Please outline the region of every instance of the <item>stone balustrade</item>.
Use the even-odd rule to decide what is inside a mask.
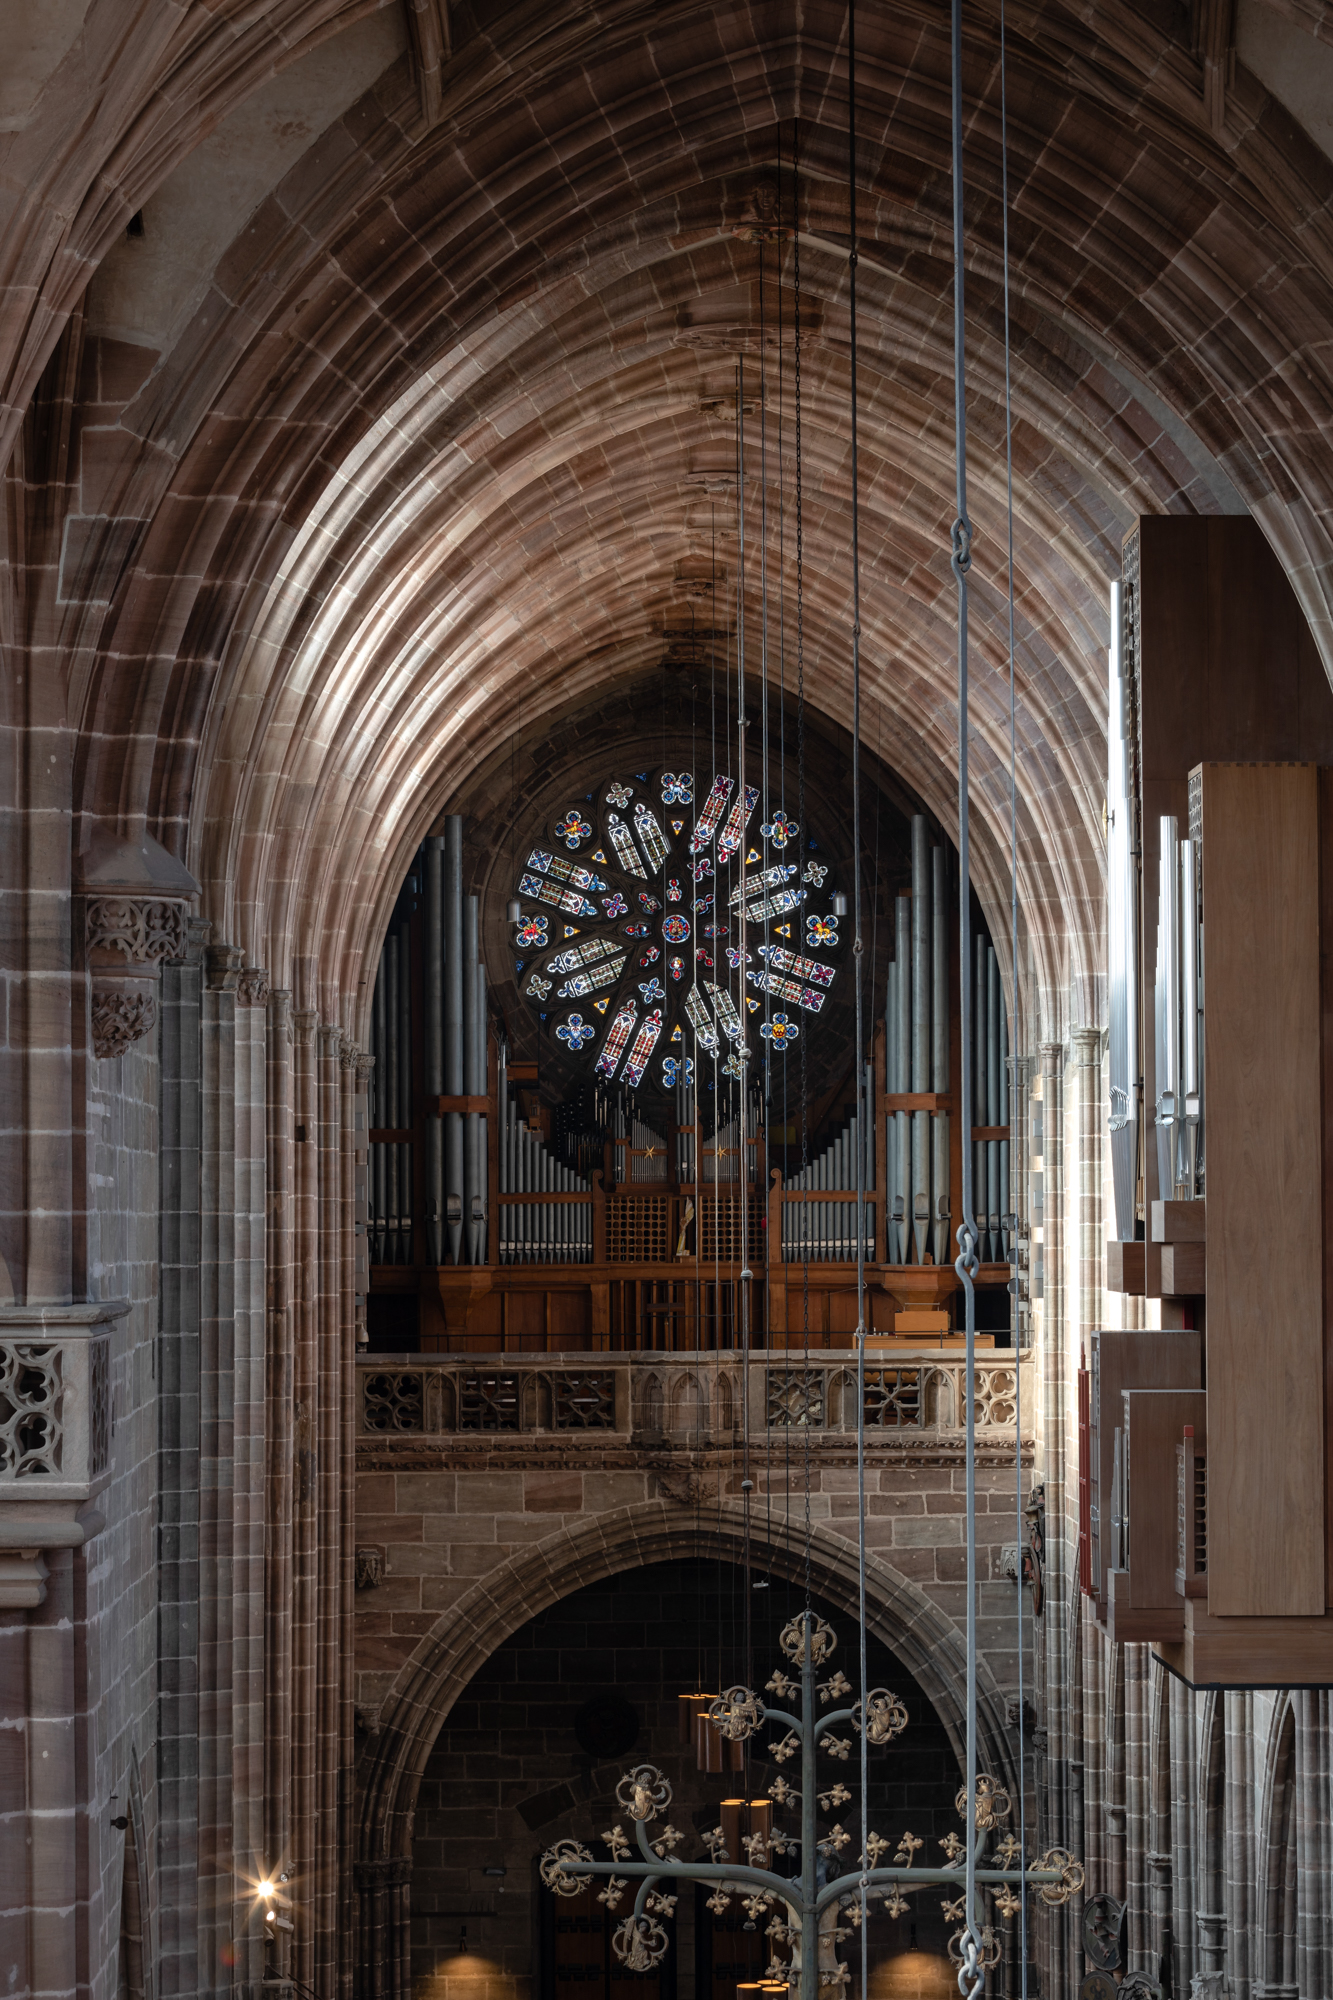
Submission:
[[[371,1356],[358,1359],[358,1433],[363,1440],[481,1434],[494,1438],[582,1433],[685,1446],[726,1443],[743,1428],[742,1363],[732,1352],[475,1356],[441,1355]],[[750,1363],[749,1434],[796,1431],[846,1438],[857,1429],[857,1377],[854,1357],[846,1353],[779,1351],[757,1354]],[[965,1411],[965,1361],[958,1353],[906,1350],[866,1357],[865,1420],[868,1439],[876,1443],[932,1437],[962,1439]],[[1024,1443],[1032,1439],[1035,1386],[1030,1361],[1007,1350],[976,1356],[976,1428],[989,1444],[1012,1437],[1020,1409]]]
[[[32,1609],[44,1602],[47,1571],[43,1550],[81,1546],[104,1526],[103,1517],[89,1505],[111,1477],[111,1328],[131,1308],[121,1301],[66,1306],[0,1306],[0,1609]]]

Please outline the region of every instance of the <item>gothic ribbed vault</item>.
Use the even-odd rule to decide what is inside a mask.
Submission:
[[[140,203],[154,227],[146,136],[95,228],[83,212],[53,248],[59,176],[35,185],[49,217],[8,275],[28,306],[7,354],[16,381],[72,310],[25,429],[27,592],[47,596],[53,640],[75,657],[83,846],[98,819],[147,824],[203,881],[205,912],[299,998],[360,1033],[373,953],[404,866],[424,830],[521,717],[585,713],[700,614],[687,589],[717,558],[734,585],[734,377],[738,353],[759,393],[759,250],[744,224],[778,197],[792,217],[791,139],[799,143],[807,698],[838,721],[849,712],[849,491],[845,9],[819,0],[804,10],[620,4],[458,12],[440,119],[423,130],[411,64],[404,54],[289,167],[218,260],[196,310],[163,351],[117,339],[95,285],[81,311],[72,281]],[[1035,997],[1058,1012],[1092,1003],[1099,963],[1090,913],[1100,884],[1106,589],[1126,523],[1140,511],[1256,511],[1327,648],[1330,558],[1322,434],[1329,410],[1330,164],[1242,69],[1220,139],[1207,128],[1188,42],[1125,5],[1098,9],[1096,36],[1057,5],[1011,7],[1008,70],[1013,273],[1020,880]],[[861,468],[867,738],[947,827],[953,822],[952,408],[946,20],[935,9],[867,10],[859,59]],[[974,867],[988,908],[1007,905],[1007,700],[997,21],[991,6],[968,9],[966,69],[975,628]],[[771,665],[782,594],[787,677],[795,672],[793,244],[766,248],[764,324],[783,316],[786,349],[765,348]],[[758,422],[747,419],[746,661],[760,660]],[[364,10],[291,5],[264,10],[293,56]],[[220,117],[232,90],[212,41],[192,56],[191,85]],[[81,434],[63,445],[41,418],[71,375],[82,383]],[[237,20],[235,63],[275,63],[271,39]],[[157,101],[142,112],[167,174],[175,129]],[[137,87],[180,73],[146,40]],[[70,519],[54,524],[41,492],[65,478]]]

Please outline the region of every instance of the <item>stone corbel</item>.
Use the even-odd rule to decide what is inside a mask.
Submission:
[[[200,887],[186,868],[147,833],[132,841],[98,830],[79,860],[75,884],[84,899],[84,949],[91,982],[91,1032],[93,1052],[98,1059],[114,1059],[153,1029],[158,1018],[157,992],[162,962],[186,960],[193,945],[189,907]]]
[[[237,996],[244,955],[242,948],[223,943],[207,945],[205,952],[205,984],[210,991],[229,992]]]
[[[131,1310],[129,1302],[115,1301],[63,1306],[0,1306],[0,1609],[34,1609],[46,1599],[47,1550],[82,1546],[104,1526],[103,1517],[91,1503],[110,1481],[112,1467],[111,1328]]]

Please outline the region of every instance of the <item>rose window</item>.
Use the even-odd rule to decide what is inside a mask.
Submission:
[[[758,788],[718,774],[700,790],[689,772],[652,770],[608,779],[588,798],[563,800],[525,852],[515,886],[522,914],[511,930],[518,984],[544,1027],[586,1074],[633,1089],[665,1091],[693,1081],[696,1065],[738,1078],[743,1055],[751,1066],[790,1050],[815,1029],[838,974],[846,922],[835,913],[831,867],[791,810],[761,811]]]

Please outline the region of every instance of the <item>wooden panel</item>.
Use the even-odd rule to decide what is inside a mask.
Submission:
[[[1137,1612],[1166,1606],[1171,1612],[1171,1626],[1149,1636],[1169,1636],[1178,1623],[1181,1601],[1176,1591],[1177,1545],[1177,1445],[1187,1424],[1204,1428],[1206,1409],[1205,1391],[1134,1389],[1122,1393],[1128,1459],[1130,1601]]]
[[[1161,1272],[1161,1245],[1140,1240],[1128,1242],[1108,1240],[1105,1246],[1105,1289],[1137,1297],[1158,1297],[1162,1295]]]
[[[1205,765],[1202,773],[1206,1133],[1209,1221],[1207,1246],[1209,1461],[1226,1472],[1211,1485],[1209,1513],[1209,1610],[1213,1615],[1294,1616],[1320,1614],[1325,1609],[1321,1131],[1316,1111],[1321,1095],[1317,773],[1312,765]]]
[[[1143,1296],[1144,1278],[1144,1242],[1109,1240],[1105,1246],[1105,1287],[1108,1291],[1133,1296]]]
[[[1333,1677],[1333,1614],[1315,1618],[1217,1617],[1210,1614],[1199,1599],[1184,1600],[1184,1639],[1180,1645],[1163,1644],[1154,1648],[1166,1665],[1194,1686],[1289,1688],[1302,1685],[1327,1685]]]
[[[1186,1201],[1154,1200],[1151,1205],[1151,1237],[1158,1244],[1204,1243],[1206,1237],[1206,1203],[1202,1200]]]
[[[1184,1637],[1183,1601],[1173,1598],[1172,1604],[1141,1609],[1132,1601],[1132,1571],[1116,1570],[1110,1572],[1108,1582],[1106,1626],[1108,1637],[1115,1643],[1139,1643],[1157,1641],[1174,1641]]]
[[[1206,1246],[1203,1242],[1166,1243],[1160,1246],[1162,1296],[1167,1297],[1196,1296],[1206,1292]]]
[[[1127,1388],[1201,1389],[1202,1385],[1202,1341],[1197,1332],[1144,1330],[1094,1330],[1089,1336],[1091,1393],[1089,1424],[1092,1481],[1091,1506],[1097,1510],[1093,1578],[1100,1616],[1105,1616],[1111,1547],[1110,1505],[1115,1431],[1122,1418],[1122,1392]]]

